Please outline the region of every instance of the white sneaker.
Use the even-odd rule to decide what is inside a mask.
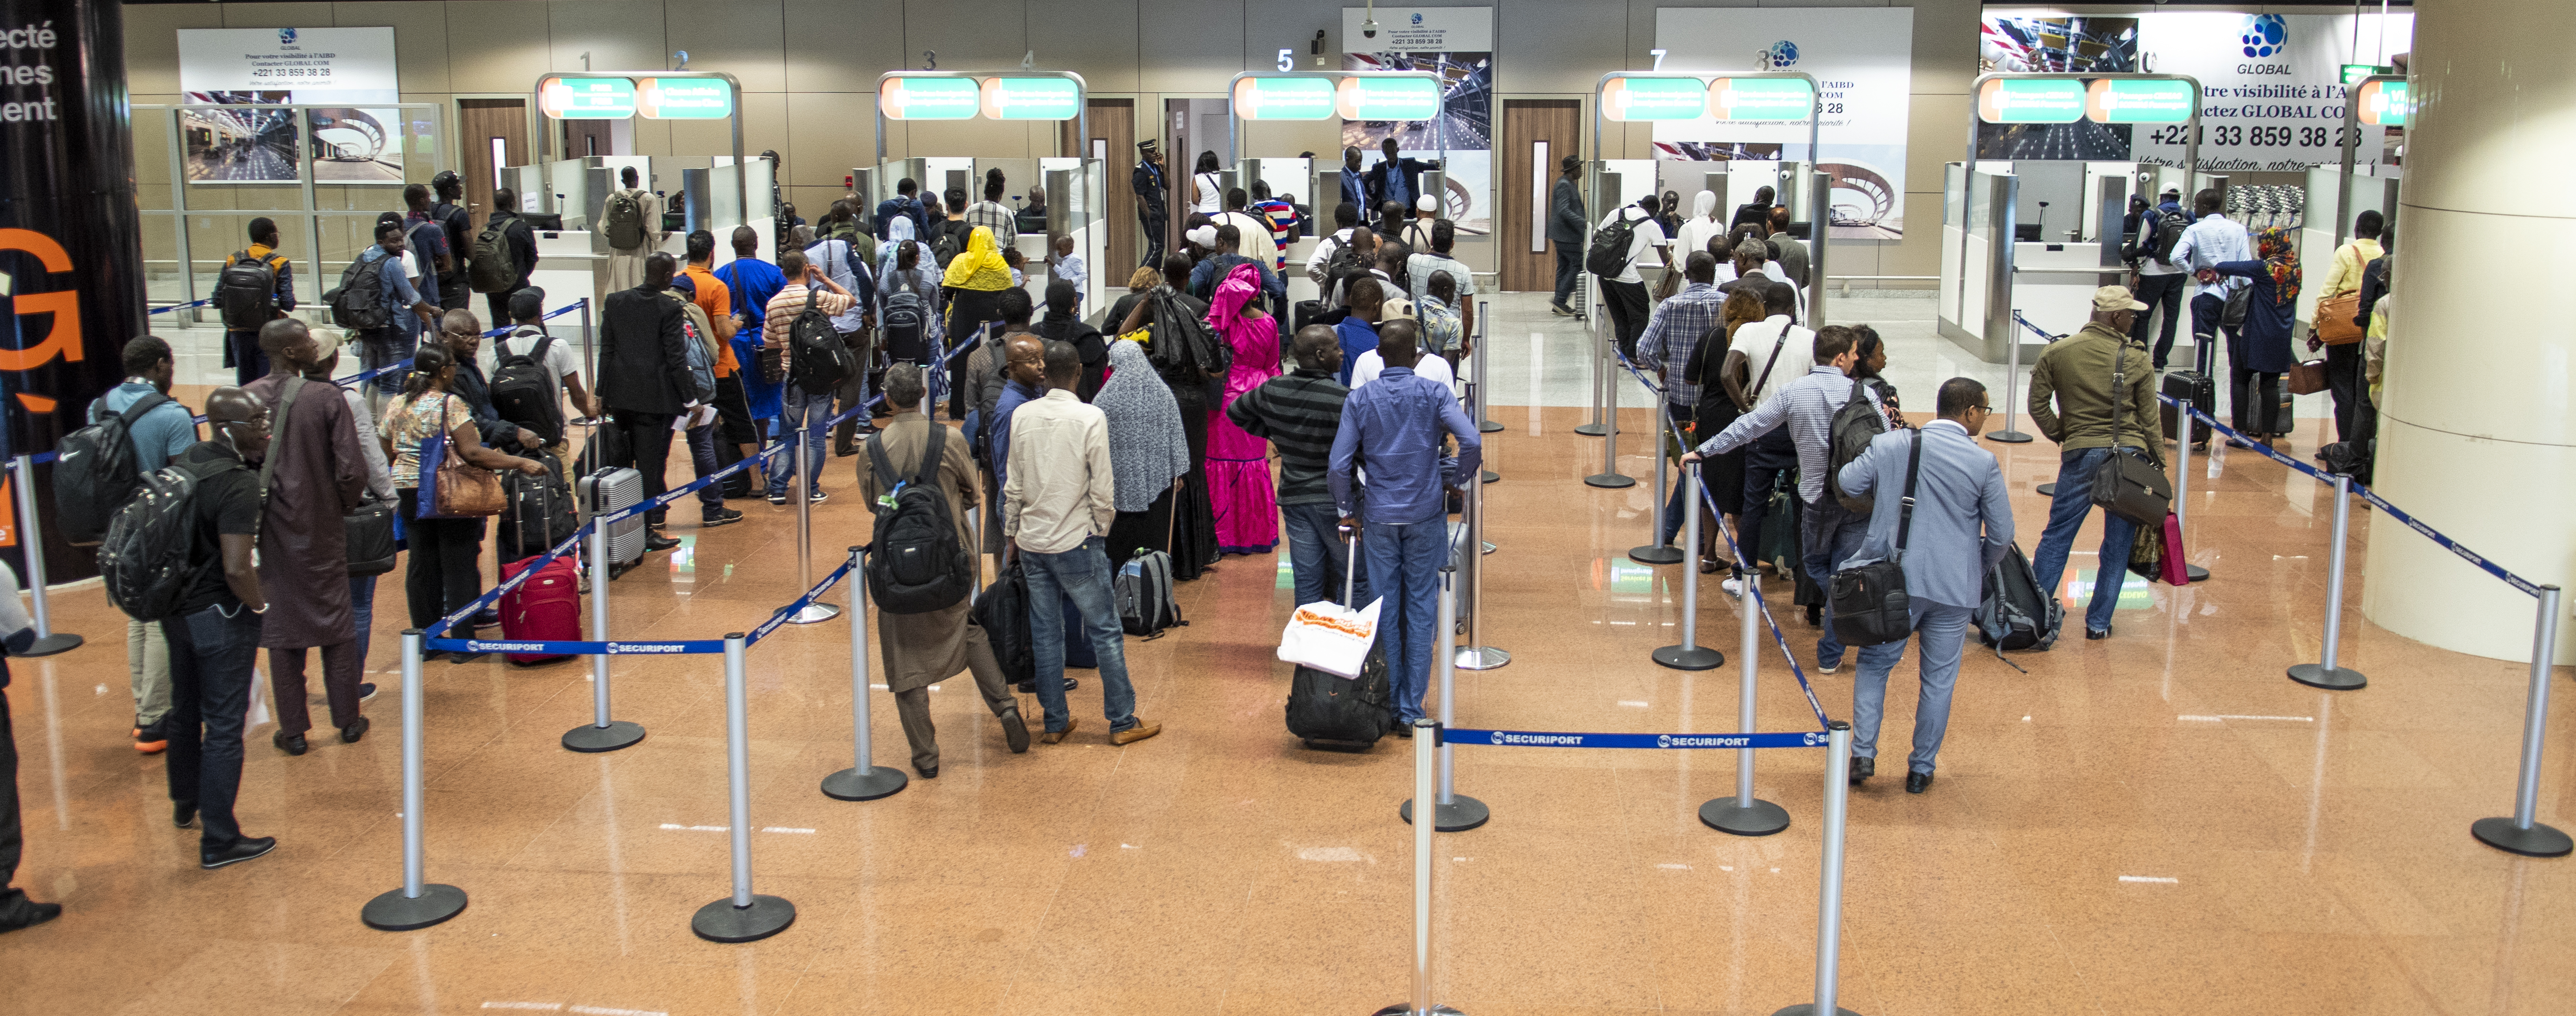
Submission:
[[[1722,588],[1728,596],[1739,597],[1743,595],[1743,586],[1741,580],[1734,578],[1729,578],[1722,581]]]

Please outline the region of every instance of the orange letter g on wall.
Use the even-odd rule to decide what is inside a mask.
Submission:
[[[52,321],[45,339],[21,349],[0,348],[0,370],[26,371],[60,358],[76,362],[83,358],[79,300],[77,289],[38,293],[17,293],[13,299],[18,316],[51,313]],[[33,254],[48,273],[69,273],[74,267],[64,247],[48,236],[31,230],[10,228],[0,230],[0,252],[19,251]]]

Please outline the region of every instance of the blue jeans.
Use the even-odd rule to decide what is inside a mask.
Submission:
[[[373,604],[378,576],[353,576],[349,580],[356,641],[356,653],[362,674],[366,664],[372,625]]]
[[[1437,635],[1438,573],[1449,552],[1446,516],[1436,516],[1428,521],[1408,524],[1367,523],[1364,544],[1370,586],[1375,595],[1390,601],[1380,612],[1377,642],[1389,665],[1399,721],[1407,724],[1423,716],[1423,703]]]
[[[828,393],[818,396],[809,394],[791,381],[784,388],[780,424],[781,440],[792,445],[800,428],[804,436],[808,495],[820,492],[819,477],[828,453],[825,422],[831,417],[832,396]],[[798,472],[795,451],[781,452],[767,478],[767,495],[773,499],[785,496],[790,478]]]
[[[1829,493],[1817,501],[1806,503],[1803,508],[1801,540],[1801,565],[1819,586],[1830,588],[1832,573],[1837,566],[1857,553],[1867,535],[1868,517],[1850,513]],[[1835,635],[1832,606],[1829,599],[1822,609],[1823,628],[1818,640],[1817,658],[1821,667],[1838,667],[1844,654],[1844,647]]]
[[[722,424],[712,423],[708,425],[686,430],[686,436],[692,458],[694,475],[702,479],[720,470],[713,443],[721,437]],[[725,507],[721,480],[699,488],[696,495],[701,504],[703,513],[711,515]]]
[[[1299,605],[1321,601],[1342,602],[1342,590],[1346,577],[1355,587],[1351,602],[1342,605],[1354,607],[1367,603],[1372,586],[1366,574],[1350,574],[1349,551],[1338,530],[1339,516],[1333,503],[1317,503],[1280,505],[1292,566],[1295,602]]]
[[[2093,506],[2089,491],[2093,477],[2110,460],[2111,448],[2094,448],[2063,453],[2047,524],[2038,544],[2033,565],[2035,578],[2042,594],[2057,597],[2061,578],[2078,533]],[[2099,549],[2094,590],[2084,618],[2088,631],[2108,630],[2126,575],[2136,529],[2134,523],[2105,511],[2103,539]]]
[[[1910,771],[1930,773],[1945,733],[1954,684],[1959,670],[1971,609],[1916,599],[1911,603],[1911,623],[1918,635],[1921,688],[1916,709],[1912,751],[1908,758]],[[1888,680],[1906,645],[1900,641],[1858,649],[1859,665],[1853,693],[1853,756],[1874,759]]]
[[[244,838],[234,813],[242,773],[245,726],[261,628],[260,617],[236,602],[163,619],[162,629],[169,646],[173,706],[165,721],[168,743],[166,767],[171,800],[196,808],[201,824],[201,853],[211,854],[230,848]]]
[[[1106,716],[1113,732],[1134,728],[1140,722],[1134,715],[1135,697],[1123,657],[1124,632],[1113,597],[1105,538],[1094,536],[1072,551],[1051,554],[1022,550],[1019,555],[1028,589],[1030,625],[1038,696],[1047,731],[1062,731],[1070,723],[1063,683],[1065,632],[1064,602],[1070,601],[1079,613],[1097,659]]]
[[[1677,466],[1674,470],[1667,506],[1664,513],[1663,528],[1658,537],[1658,544],[1669,544],[1680,535],[1685,525],[1686,517],[1683,513],[1699,495],[1683,482],[1683,473]],[[1695,423],[1697,411],[1695,407],[1666,403],[1664,409],[1677,432],[1685,431]],[[1655,455],[1663,455],[1663,439],[1660,434],[1654,439]]]

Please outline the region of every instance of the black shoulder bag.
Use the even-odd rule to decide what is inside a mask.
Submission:
[[[2172,487],[2163,470],[2142,455],[2129,453],[2118,445],[2122,424],[2129,416],[2130,401],[2124,369],[2126,345],[2123,340],[2115,350],[2112,383],[2113,413],[2111,453],[2092,479],[2090,494],[2094,503],[2109,513],[2140,526],[2161,526],[2170,510]]]
[[[1911,635],[1912,621],[1902,562],[1908,543],[1921,457],[1922,433],[1918,428],[1912,434],[1895,548],[1889,558],[1856,563],[1832,573],[1828,594],[1835,635],[1845,645],[1861,647],[1901,642]]]

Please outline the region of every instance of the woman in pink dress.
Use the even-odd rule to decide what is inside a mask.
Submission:
[[[1206,321],[1219,338],[1232,346],[1232,364],[1220,403],[1208,411],[1207,475],[1220,553],[1249,554],[1271,553],[1278,542],[1279,523],[1275,489],[1268,458],[1268,442],[1236,427],[1223,412],[1237,397],[1279,375],[1279,334],[1277,322],[1254,305],[1260,291],[1257,269],[1250,263],[1234,265],[1212,295]]]

